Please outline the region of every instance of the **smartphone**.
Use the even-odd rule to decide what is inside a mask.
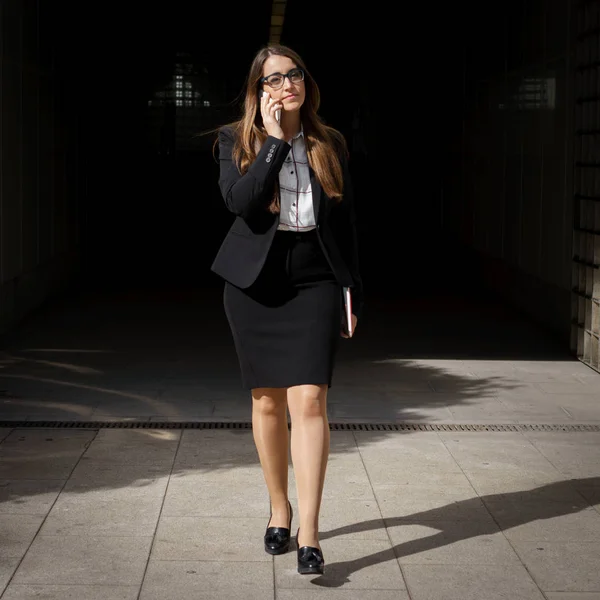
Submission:
[[[279,109],[277,110],[276,110],[275,114],[277,122],[280,123],[281,121],[281,110]],[[259,95],[258,93],[259,100],[261,99],[264,93],[265,93],[263,89],[261,89],[263,88],[259,89]]]
[[[343,303],[345,311],[344,324],[344,328],[347,333],[351,338],[353,334],[352,321],[352,297],[350,288],[346,286],[342,287],[343,295]]]

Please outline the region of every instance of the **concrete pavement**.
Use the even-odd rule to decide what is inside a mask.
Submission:
[[[597,600],[600,596],[600,433],[378,432],[334,431],[321,513],[321,541],[327,565],[324,576],[299,576],[294,551],[275,558],[263,552],[262,539],[268,518],[268,499],[250,431],[216,430],[151,430],[3,429],[0,447],[0,588],[5,589],[1,600],[86,600],[277,598],[470,599]],[[290,466],[290,500],[297,515],[294,473]]]
[[[342,348],[328,407],[331,423],[429,423],[433,431],[333,431],[319,530],[327,567],[324,576],[298,576],[295,551],[275,558],[263,552],[262,539],[269,515],[268,498],[250,429],[163,429],[164,421],[249,421],[250,402],[240,386],[232,346],[218,310],[199,317],[202,298],[128,297],[78,297],[39,314],[5,339],[0,367],[0,418],[6,427],[0,428],[0,599],[7,600],[150,600],[210,599],[337,600],[600,600],[600,376],[564,353],[550,337],[501,307],[455,301],[419,325],[420,302],[392,315],[383,304],[363,320],[360,336]],[[546,425],[554,431],[443,431],[443,424]],[[10,422],[42,420],[63,423],[98,421],[94,428],[15,426]],[[107,428],[112,421],[156,421],[157,429]],[[290,461],[289,492],[294,511],[298,512],[293,466]],[[590,424],[591,432],[560,431],[560,425]]]

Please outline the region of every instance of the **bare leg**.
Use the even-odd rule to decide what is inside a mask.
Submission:
[[[286,403],[286,388],[254,388],[252,392],[253,403],[252,416],[253,435],[271,502],[272,510],[272,517],[268,526],[277,527],[288,527],[289,521],[288,494],[288,462],[289,442]]]
[[[320,548],[318,537],[318,522],[326,469],[328,459],[330,436],[326,405],[328,385],[301,385],[288,388],[288,403],[292,423],[291,450],[297,489],[300,526],[298,546],[310,546]]]

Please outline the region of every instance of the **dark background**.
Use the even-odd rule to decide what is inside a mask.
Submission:
[[[562,0],[511,0],[495,5],[470,1],[441,4],[350,5],[342,1],[289,0],[281,40],[302,54],[322,91],[321,117],[345,134],[351,150],[350,166],[356,189],[361,269],[365,282],[366,316],[386,313],[407,314],[407,305],[424,307],[426,324],[435,310],[458,304],[469,308],[483,300],[506,301],[556,331],[566,345],[585,340],[590,303],[584,288],[594,258],[584,253],[584,239],[595,225],[586,218],[588,201],[572,193],[593,194],[593,169],[579,158],[591,156],[589,130],[596,131],[586,91],[597,73],[588,40],[597,35],[598,17],[588,2],[575,6]],[[223,282],[210,272],[210,265],[234,216],[228,213],[218,190],[218,166],[211,153],[212,136],[199,135],[238,116],[244,80],[254,54],[269,41],[271,2],[194,3],[177,0],[159,5],[138,2],[93,4],[65,0],[6,0],[0,10],[2,73],[2,195],[0,271],[7,295],[0,326],[13,325],[62,288],[82,283],[103,290],[148,286],[163,294],[192,299],[195,290],[210,289],[205,306],[219,306]],[[156,111],[151,100],[173,80],[175,64],[183,51],[201,74],[194,85],[211,99],[197,107]]]
[[[65,35],[57,36],[58,80],[64,87],[65,118],[77,118],[79,159],[86,199],[80,212],[84,235],[85,278],[92,284],[111,287],[136,282],[144,285],[221,286],[208,268],[233,217],[226,211],[217,186],[218,166],[204,142],[196,149],[161,157],[146,141],[146,112],[149,98],[172,78],[175,52],[188,51],[196,64],[206,70],[211,85],[226,91],[226,106],[214,107],[214,124],[236,112],[253,54],[268,41],[271,3],[267,1],[206,4],[181,0],[156,5],[137,3],[106,3],[95,7],[70,5],[48,16]],[[289,0],[281,42],[294,48],[303,58],[322,91],[321,117],[345,134],[351,149],[351,170],[356,190],[361,264],[367,290],[385,292],[428,291],[473,284],[472,264],[464,250],[442,232],[444,214],[443,179],[457,174],[463,114],[464,58],[468,6],[437,8],[434,16],[429,6],[405,6],[387,14],[365,3],[353,11],[347,3]],[[358,129],[352,118],[360,114]]]

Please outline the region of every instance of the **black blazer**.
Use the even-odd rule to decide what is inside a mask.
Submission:
[[[211,270],[237,287],[247,288],[256,280],[264,264],[279,223],[279,214],[269,213],[268,206],[272,200],[279,172],[291,147],[286,141],[271,136],[267,137],[254,162],[243,176],[231,158],[235,132],[228,126],[219,130],[219,153],[220,169],[219,186],[227,208],[236,216],[211,266]],[[359,271],[353,195],[346,155],[340,150],[340,161],[342,166],[344,186],[342,202],[336,202],[325,195],[312,169],[310,171],[314,210],[317,228],[317,236],[339,285],[352,287],[353,313],[360,317],[364,302],[362,280]]]

